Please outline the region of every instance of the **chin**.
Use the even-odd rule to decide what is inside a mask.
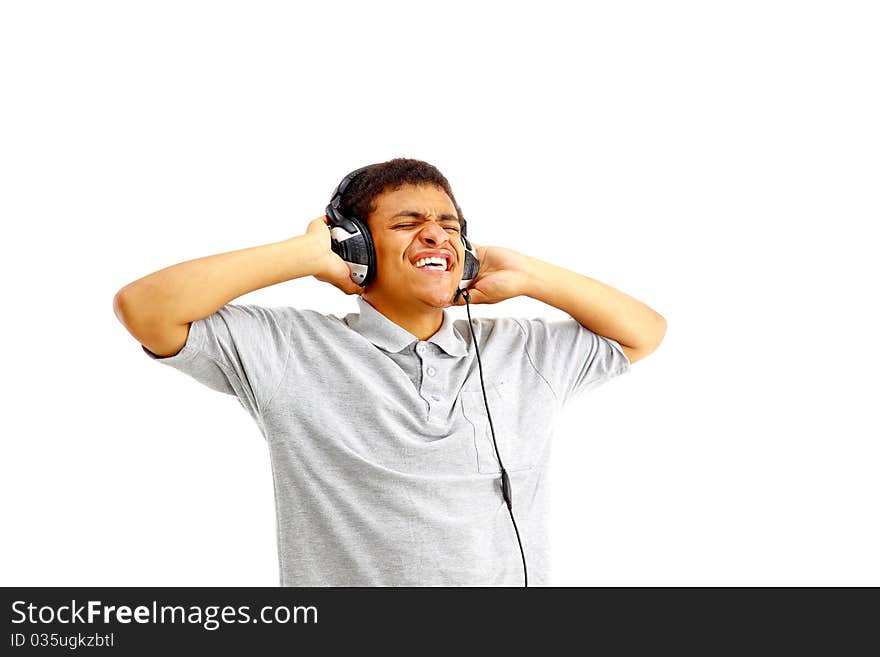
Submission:
[[[429,306],[437,308],[445,308],[450,306],[454,294],[454,290],[451,290],[445,293],[441,292],[435,292],[428,294],[418,295],[419,300]]]

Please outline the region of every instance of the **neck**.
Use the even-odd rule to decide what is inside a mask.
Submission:
[[[415,336],[421,341],[425,341],[436,333],[442,325],[444,316],[442,308],[431,307],[415,299],[414,305],[406,305],[390,300],[383,299],[374,294],[365,293],[360,296],[376,310],[388,319]]]

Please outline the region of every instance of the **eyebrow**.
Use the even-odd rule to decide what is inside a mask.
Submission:
[[[399,217],[410,217],[424,220],[428,217],[422,213],[415,211],[409,210],[407,211],[403,211],[395,215],[389,221],[389,223]],[[455,215],[447,214],[443,214],[438,218],[442,221],[454,221],[460,224],[460,220]]]

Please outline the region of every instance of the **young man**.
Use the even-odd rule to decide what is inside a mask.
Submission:
[[[350,268],[331,248],[329,220],[323,216],[309,223],[305,236],[185,262],[151,274],[124,287],[113,300],[116,315],[149,355],[219,391],[236,396],[260,427],[269,447],[274,477],[281,586],[498,585],[548,584],[546,474],[554,415],[576,395],[628,370],[629,365],[657,348],[665,333],[665,320],[646,305],[602,283],[508,249],[475,245],[481,268],[469,289],[471,304],[494,303],[519,295],[531,296],[568,313],[574,319],[552,322],[542,319],[452,319],[448,311],[460,282],[465,253],[460,233],[467,225],[446,179],[433,166],[417,160],[399,159],[371,166],[353,179],[340,202],[343,214],[367,221],[374,242],[377,275],[363,289],[352,282]],[[228,303],[247,292],[309,274],[357,297],[360,312],[339,317],[291,307],[273,308]]]

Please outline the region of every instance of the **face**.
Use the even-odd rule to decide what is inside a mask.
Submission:
[[[432,185],[407,185],[396,190],[383,193],[374,198],[375,210],[368,218],[377,256],[377,276],[366,291],[372,296],[406,306],[417,302],[436,309],[449,306],[462,276],[464,255],[458,218],[454,205],[443,189]],[[416,263],[429,255],[446,257],[446,266],[441,268],[430,265],[417,268]]]

